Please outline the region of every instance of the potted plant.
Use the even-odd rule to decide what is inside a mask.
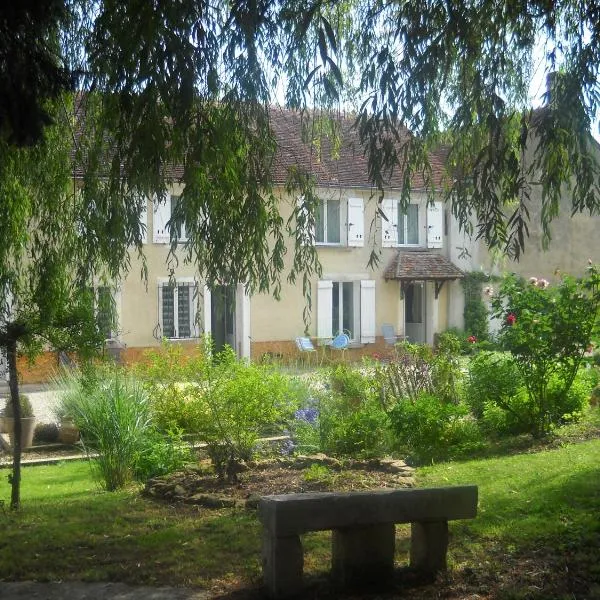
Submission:
[[[59,404],[54,410],[54,414],[56,421],[58,424],[58,442],[64,444],[74,444],[80,440],[80,432],[72,416],[62,404]]]
[[[74,444],[79,441],[80,435],[79,429],[75,424],[73,419],[70,415],[66,414],[61,417],[60,421],[58,437],[58,441],[63,444]]]
[[[24,395],[19,396],[21,412],[21,448],[27,448],[32,446],[35,428],[35,419],[31,403],[28,397]],[[14,426],[14,422],[12,404],[10,398],[8,398],[4,409],[3,418],[5,432],[9,434],[11,441],[13,445]]]

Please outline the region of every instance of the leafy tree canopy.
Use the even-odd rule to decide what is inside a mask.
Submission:
[[[279,98],[295,109],[356,107],[356,125],[369,160],[373,184],[383,190],[393,171],[420,172],[431,182],[427,151],[442,141],[447,144],[449,172],[444,192],[461,224],[489,243],[518,256],[526,240],[533,187],[542,188],[542,223],[546,229],[558,210],[560,192],[569,187],[574,211],[597,211],[600,197],[597,147],[588,134],[599,99],[600,6],[597,2],[481,1],[383,2],[376,0],[290,0],[141,2],[130,0],[56,0],[34,23],[47,52],[56,47],[57,82],[62,72],[76,77],[76,88],[85,91],[86,119],[79,136],[89,206],[108,210],[115,238],[128,243],[142,239],[137,219],[143,196],[163,197],[174,178],[185,182],[185,190],[173,218],[174,225],[186,222],[187,255],[210,280],[246,281],[254,288],[278,290],[286,229],[296,238],[296,258],[290,277],[319,268],[314,253],[302,251],[301,210],[287,223],[282,222],[272,188],[271,169],[275,147],[267,107]],[[527,94],[534,48],[538,39],[545,39],[548,71],[561,70],[544,110],[530,111]],[[310,165],[302,165],[308,173],[290,178],[290,187],[310,200]],[[44,82],[41,69],[33,78],[34,83]],[[53,45],[53,31],[58,31],[60,43]],[[404,125],[415,135],[403,137]],[[28,62],[43,64],[37,55]],[[533,151],[524,158],[527,143]]]

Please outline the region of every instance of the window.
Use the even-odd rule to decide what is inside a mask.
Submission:
[[[116,336],[117,325],[116,320],[115,302],[111,288],[107,286],[98,286],[95,290],[95,303],[96,323],[99,331],[103,336],[105,340],[112,339]]]
[[[316,243],[329,244],[341,244],[341,234],[340,201],[332,199],[320,199],[318,210],[316,217],[316,224],[315,239]]]
[[[176,195],[170,195],[164,202],[160,203],[157,201],[153,201],[153,239],[154,243],[169,243],[171,238],[170,225],[170,221],[173,215],[177,211],[177,207],[180,201],[180,196]],[[187,241],[185,227],[185,223],[177,228],[177,236],[179,241]]]
[[[356,321],[356,317],[360,310],[360,298],[356,298],[357,302],[355,300],[357,286],[356,284],[360,282],[333,282],[332,293],[332,330],[334,335],[340,332],[344,332],[348,334],[351,339],[355,339],[359,324]]]
[[[398,245],[419,245],[419,205],[415,204],[409,204],[407,208],[406,213],[402,213],[400,207],[400,202],[398,205]]]
[[[183,339],[197,337],[195,297],[197,285],[194,281],[179,280],[175,282],[164,281],[159,283],[159,321],[162,337],[170,339]]]
[[[424,203],[412,203],[407,206],[406,212],[401,212],[399,200],[385,198],[382,204],[382,212],[384,216],[381,221],[382,233],[382,247],[389,247],[426,245],[427,248],[443,248],[444,211],[442,202]]]
[[[363,343],[373,343],[375,339],[375,280],[358,280],[336,281],[323,280],[318,281],[317,294],[317,336],[321,338],[330,338],[341,332],[347,332],[352,341],[359,341]]]

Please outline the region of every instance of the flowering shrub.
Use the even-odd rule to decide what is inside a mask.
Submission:
[[[564,275],[557,285],[551,286],[546,279],[532,278],[527,282],[513,275],[506,278],[492,301],[493,313],[503,324],[499,333],[499,340],[502,346],[512,354],[527,391],[529,402],[528,406],[532,435],[542,436],[566,415],[572,412],[572,407],[568,401],[568,394],[582,363],[584,355],[596,330],[600,305],[600,274],[595,266],[589,265],[587,277],[577,279]]]

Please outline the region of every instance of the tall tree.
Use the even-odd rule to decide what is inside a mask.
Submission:
[[[11,508],[17,509],[20,503],[21,417],[17,371],[17,350],[34,355],[42,348],[49,345],[57,349],[89,352],[99,347],[103,337],[95,323],[93,285],[103,276],[112,280],[118,279],[123,263],[120,248],[126,248],[130,235],[124,226],[114,233],[104,226],[111,215],[104,207],[87,205],[87,197],[73,187],[72,136],[72,112],[67,98],[62,97],[42,106],[55,123],[45,128],[41,139],[32,147],[16,148],[4,140],[0,141],[0,271],[0,347],[6,350],[9,369],[10,399],[14,420]],[[112,246],[106,241],[109,235]]]

